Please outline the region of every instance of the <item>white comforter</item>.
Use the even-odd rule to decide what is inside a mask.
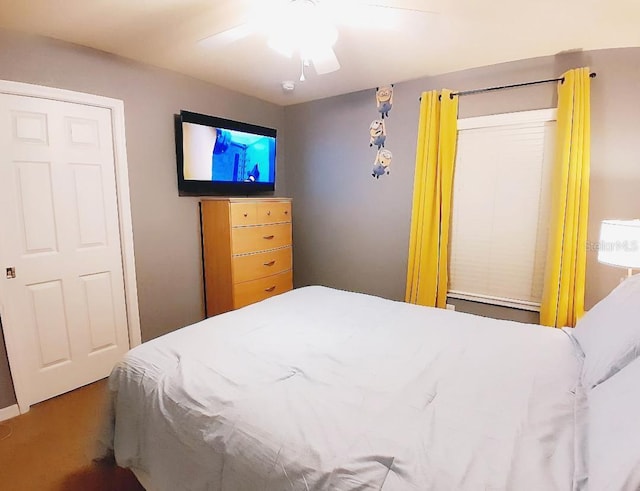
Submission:
[[[149,473],[156,491],[201,490],[248,491],[325,490],[517,490],[548,491],[573,489],[576,454],[574,405],[581,405],[576,389],[581,364],[569,336],[559,330],[422,307],[320,287],[307,287],[192,325],[134,348],[113,372],[108,383],[113,396],[114,421],[109,441],[119,464]]]

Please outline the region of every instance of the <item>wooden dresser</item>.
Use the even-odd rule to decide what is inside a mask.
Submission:
[[[245,306],[292,289],[292,253],[291,200],[287,198],[221,198],[201,200],[202,242],[206,313],[208,317]]]

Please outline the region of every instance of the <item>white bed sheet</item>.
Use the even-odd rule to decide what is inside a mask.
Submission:
[[[580,461],[574,407],[583,404],[577,388],[581,363],[570,338],[564,331],[406,304],[322,287],[306,287],[190,326],[134,348],[113,372],[108,383],[113,396],[114,421],[106,438],[120,465],[141,470],[150,477],[154,491],[203,490],[237,491],[334,490],[520,490],[544,491],[576,489],[576,461]]]

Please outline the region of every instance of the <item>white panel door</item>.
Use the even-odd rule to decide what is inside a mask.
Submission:
[[[27,403],[33,404],[107,376],[115,364],[129,348],[128,332],[119,228],[111,117],[109,109],[37,98],[0,94],[0,262],[3,285],[4,322],[11,330],[14,344],[21,355],[23,383],[28,390]]]

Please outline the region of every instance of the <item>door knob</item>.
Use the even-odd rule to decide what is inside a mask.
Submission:
[[[13,279],[17,276],[16,275],[15,267],[7,267],[6,270],[6,278],[9,279]]]

